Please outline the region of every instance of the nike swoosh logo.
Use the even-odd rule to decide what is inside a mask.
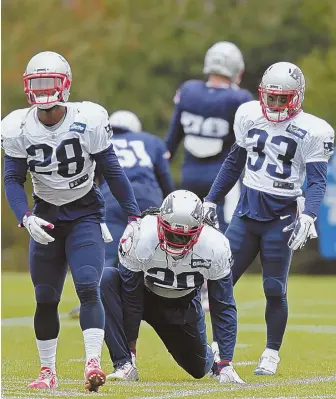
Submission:
[[[281,221],[283,219],[289,218],[291,215],[287,215],[285,216],[280,216]]]

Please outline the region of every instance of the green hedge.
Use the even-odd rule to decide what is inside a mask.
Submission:
[[[307,80],[306,109],[326,119],[331,123],[335,123],[336,63],[335,29],[333,23],[336,19],[336,2],[332,0],[284,0],[280,2],[261,0],[169,0],[165,1],[149,0],[2,0],[2,117],[14,109],[26,106],[22,78],[25,67],[31,56],[40,51],[51,50],[62,53],[70,63],[74,74],[70,100],[91,100],[99,103],[112,112],[118,109],[129,109],[138,114],[146,130],[162,136],[167,129],[173,108],[172,99],[178,86],[185,80],[191,78],[200,78],[205,50],[218,40],[233,40],[245,52],[246,70],[242,85],[256,94],[256,88],[263,72],[271,63],[282,60],[297,62],[303,69]],[[17,229],[15,220],[5,201],[2,192],[2,231],[3,267],[13,269],[25,268],[27,261],[27,234]],[[174,177],[178,182],[181,152],[172,166]],[[306,260],[312,259],[313,250]],[[298,254],[297,263],[302,259]]]

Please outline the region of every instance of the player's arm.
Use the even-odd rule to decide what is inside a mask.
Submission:
[[[239,179],[244,169],[246,162],[247,157],[247,153],[246,149],[242,147],[235,143],[231,148],[230,152],[228,156],[225,160],[208,194],[203,200],[217,204],[221,199],[222,200],[233,187]]]
[[[92,155],[97,165],[98,169],[102,174],[108,185],[112,194],[117,200],[124,211],[129,216],[140,216],[141,213],[134,195],[133,189],[124,171],[120,165],[111,143],[108,148],[98,153]]]
[[[181,89],[179,89],[176,94],[174,98],[175,108],[172,116],[167,134],[165,138],[165,142],[168,150],[172,159],[176,152],[180,143],[184,137],[184,131],[181,122],[180,96]]]
[[[294,229],[288,243],[289,247],[294,250],[301,249],[305,244],[308,238],[312,236],[311,228],[318,214],[319,209],[325,195],[327,184],[327,171],[328,161],[334,150],[334,132],[331,128],[324,134],[309,137],[302,145],[302,155],[306,162],[307,187],[305,193],[305,206],[303,212],[297,219],[293,227]],[[287,226],[286,231],[290,230],[291,226]]]
[[[141,212],[136,201],[132,187],[124,171],[120,165],[117,157],[114,151],[111,140],[113,132],[109,124],[108,115],[105,109],[95,104],[96,109],[97,108],[95,116],[98,119],[97,126],[92,132],[89,137],[90,143],[90,153],[96,163],[96,168],[98,172],[102,174],[108,185],[113,195],[117,200],[125,213],[129,216],[140,216]]]
[[[169,160],[169,154],[163,142],[158,139],[157,152],[156,158],[154,166],[154,171],[158,182],[164,197],[165,197],[173,191],[174,191],[174,185],[172,177],[170,172],[168,158]]]
[[[230,270],[228,275],[216,280],[208,280],[208,289],[210,312],[214,340],[218,343],[221,365],[223,367],[229,364],[232,360],[236,343],[237,327],[237,316],[236,305],[233,293],[232,275]]]
[[[135,344],[138,337],[140,325],[142,318],[144,303],[144,276],[142,264],[138,261],[136,253],[136,247],[140,237],[140,225],[128,225],[120,241],[119,248],[119,272],[122,283],[121,288],[121,294],[123,307],[124,325],[125,332],[130,348],[135,348]]]
[[[47,221],[40,218],[32,214],[29,209],[27,197],[24,188],[24,186],[28,169],[27,159],[14,140],[3,139],[3,147],[5,151],[4,162],[4,179],[5,193],[7,200],[17,219],[20,227],[26,227],[31,237],[37,242],[43,245],[46,245],[51,242],[55,239],[44,231],[43,227],[53,229],[53,225]]]
[[[144,305],[144,275],[143,271],[133,271],[127,268],[120,263],[119,264],[119,271],[122,283],[122,288],[121,293],[123,308],[123,316],[125,333],[128,342],[131,348],[135,348],[143,313]]]
[[[16,217],[21,225],[23,218],[29,211],[27,196],[24,189],[24,185],[26,181],[26,177],[28,169],[27,158],[18,158],[10,156],[5,153],[4,160],[4,184],[6,197],[8,202]]]
[[[247,156],[247,152],[245,146],[245,133],[246,129],[244,127],[245,116],[244,103],[238,109],[235,116],[234,125],[234,130],[236,141],[231,148],[229,155],[225,160],[208,194],[204,199],[204,209],[205,217],[211,223],[216,224],[216,204],[223,199],[236,183],[240,177],[246,164]]]

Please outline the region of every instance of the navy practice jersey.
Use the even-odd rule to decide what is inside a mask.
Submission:
[[[243,103],[253,100],[251,93],[234,85],[224,85],[218,88],[210,87],[206,82],[198,80],[191,80],[184,83],[177,92],[174,101],[176,105],[166,139],[167,147],[173,157],[180,142],[184,139],[184,160],[182,174],[182,184],[187,180],[204,181],[208,190],[235,140],[233,129],[234,116],[239,106]]]
[[[138,202],[145,200],[147,204],[149,199],[152,201],[152,206],[160,206],[164,197],[168,195],[173,189],[173,181],[169,171],[168,155],[166,147],[162,140],[157,137],[145,132],[126,132],[121,130],[115,129],[113,138],[112,140],[115,152],[118,158],[120,164],[132,185],[135,196]],[[107,207],[111,207],[118,206],[106,183],[102,182],[100,188],[105,198]]]

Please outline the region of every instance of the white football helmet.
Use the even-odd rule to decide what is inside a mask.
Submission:
[[[305,79],[301,69],[294,64],[287,62],[279,62],[272,65],[265,71],[258,89],[259,93],[259,98],[263,114],[267,120],[274,122],[280,122],[285,121],[295,116],[301,111],[301,107],[304,100],[305,83]]]
[[[141,123],[137,116],[133,113],[127,110],[120,110],[111,114],[110,119],[109,117],[110,126],[113,128],[119,128],[134,132],[140,132],[142,129]]]
[[[64,57],[57,53],[49,51],[37,53],[29,62],[24,73],[24,90],[29,104],[34,105],[41,109],[47,109],[51,108],[60,102],[67,102],[70,94],[70,88],[72,80],[72,75],[70,66]]]
[[[215,74],[225,76],[231,79],[234,83],[239,84],[245,67],[243,56],[239,48],[234,44],[230,42],[222,41],[224,42],[219,42],[210,47],[206,53],[204,63],[203,73],[208,75],[211,74]]]
[[[177,190],[168,195],[164,200],[160,208],[160,213],[158,216],[158,235],[161,249],[167,253],[172,255],[179,256],[186,254],[195,244],[198,240],[203,227],[203,209],[202,202],[196,194],[186,190]]]

